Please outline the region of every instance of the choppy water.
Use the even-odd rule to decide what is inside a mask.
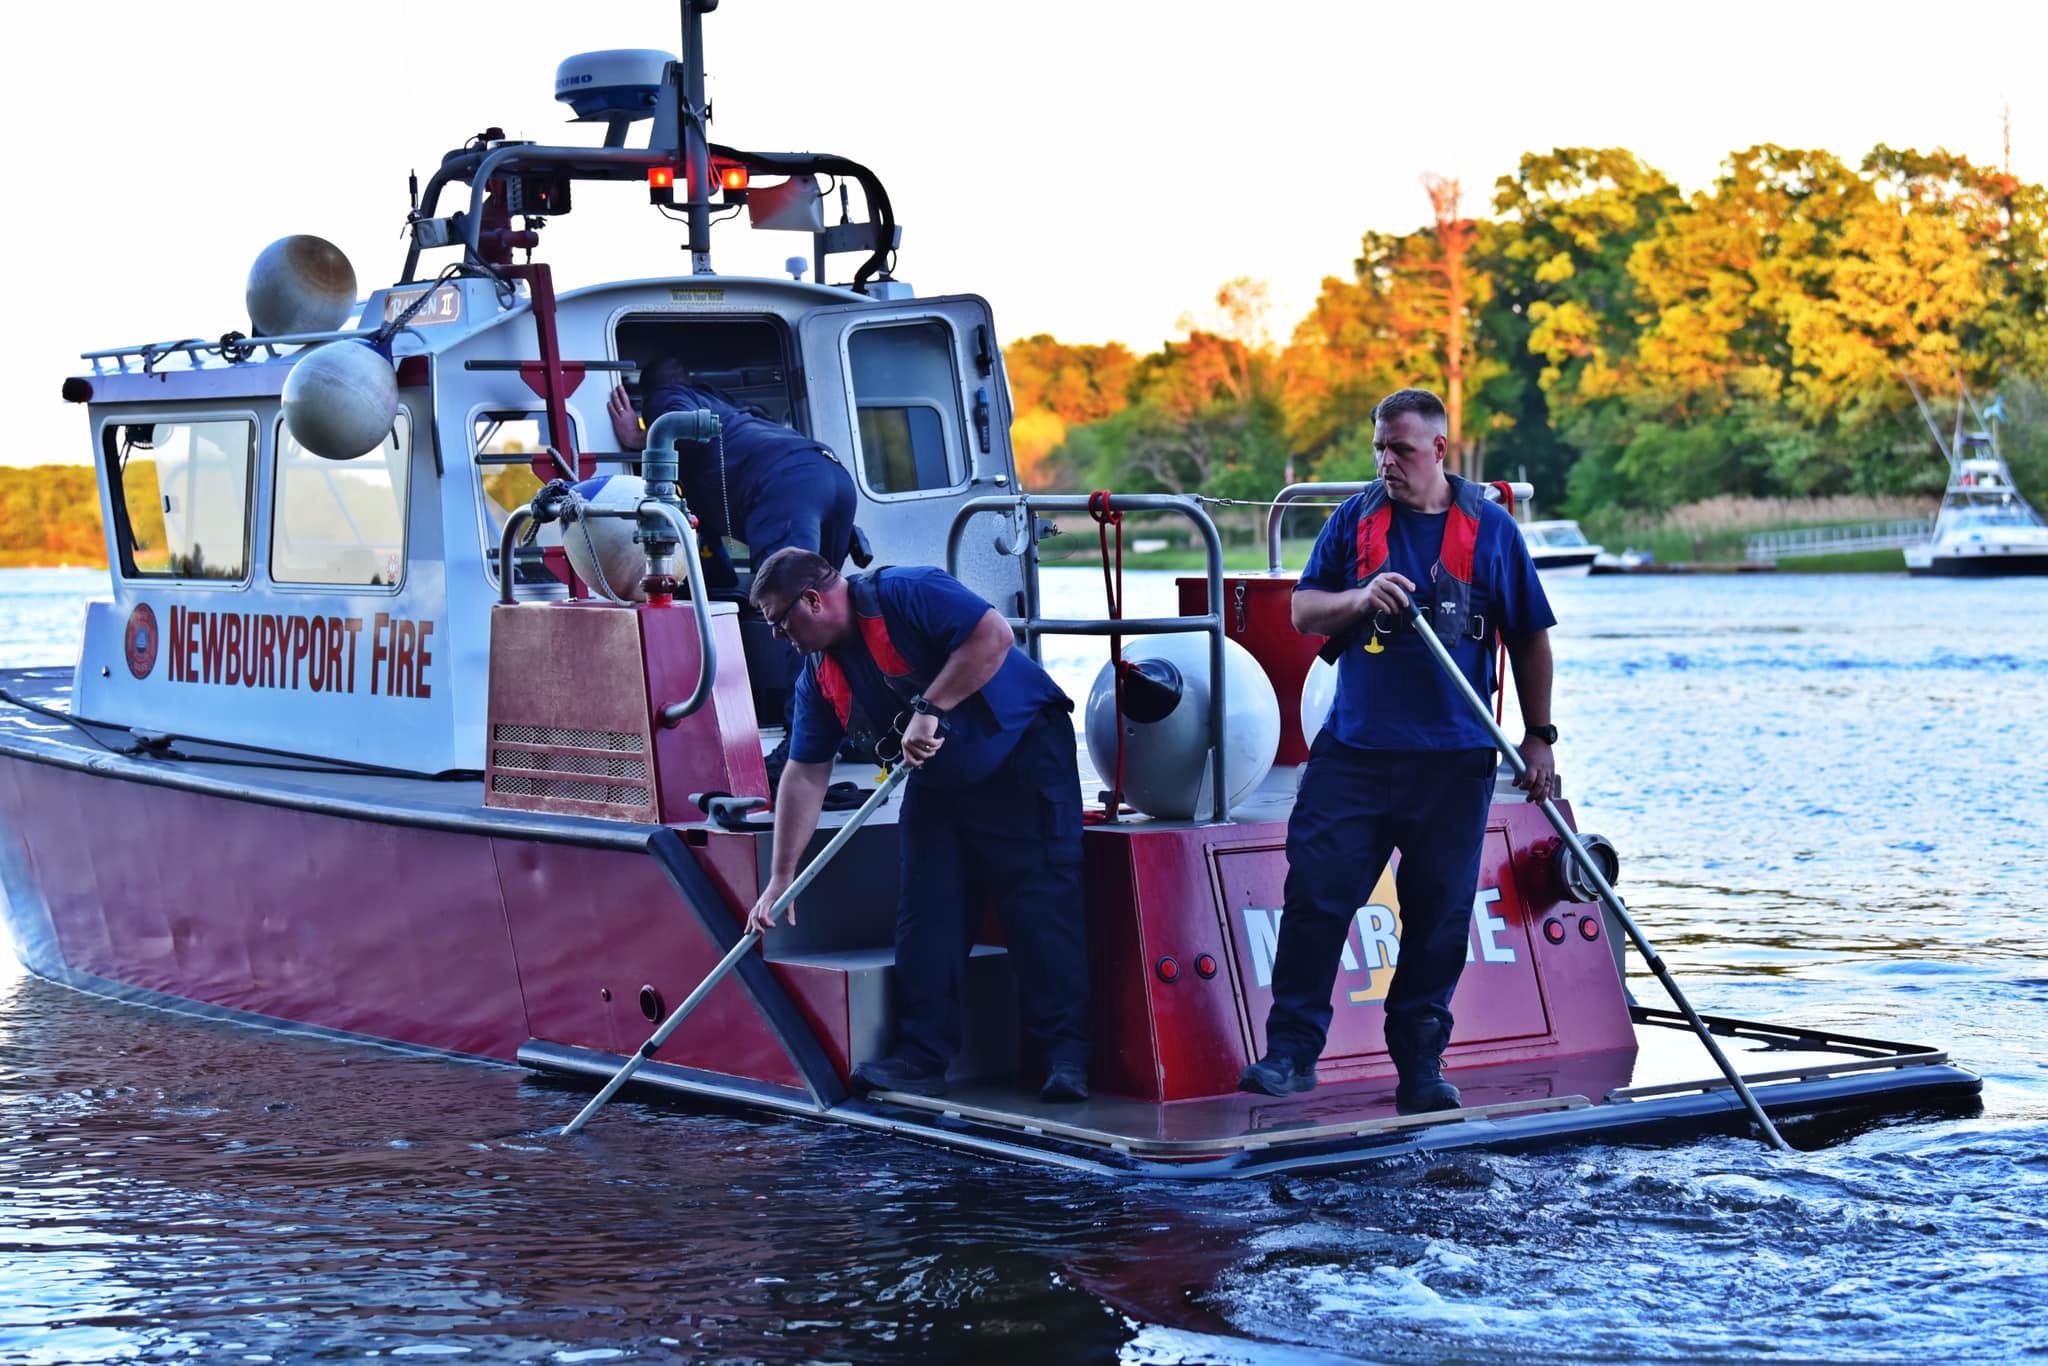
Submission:
[[[0,1356],[27,1361],[425,1357],[490,1360],[1034,1358],[1170,1361],[1460,1358],[1998,1360],[2048,1354],[2048,954],[2041,949],[2048,797],[2038,738],[2048,717],[2048,582],[1937,583],[1861,577],[1558,582],[1561,762],[1582,821],[1616,839],[1632,905],[1702,1007],[1943,1045],[1987,1077],[1981,1118],[1880,1128],[1821,1152],[1778,1156],[1732,1138],[1671,1150],[1583,1148],[1542,1155],[1420,1161],[1357,1175],[1185,1188],[1008,1168],[838,1130],[620,1103],[575,1143],[517,1137],[569,1119],[584,1095],[520,1073],[250,1031],[103,1003],[0,968]],[[64,662],[97,575],[0,574],[0,664]],[[1130,589],[1133,613],[1171,610],[1170,577],[1145,576]],[[1084,686],[1100,642],[1060,650],[1062,680]],[[1071,570],[1055,590],[1085,612],[1090,579]]]

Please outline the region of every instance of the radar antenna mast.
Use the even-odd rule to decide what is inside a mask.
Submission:
[[[704,96],[703,15],[716,8],[718,0],[681,0],[683,60],[677,73],[679,129],[685,176],[688,244],[694,275],[712,274],[710,247],[710,158],[707,131],[709,112]]]

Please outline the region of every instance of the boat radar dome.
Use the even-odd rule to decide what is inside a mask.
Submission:
[[[272,242],[257,257],[249,273],[245,301],[255,336],[282,336],[336,331],[348,321],[356,305],[356,277],[348,258],[337,246],[315,235],[294,235]]]
[[[621,49],[582,53],[569,57],[557,65],[555,99],[569,105],[578,122],[630,122],[653,116],[668,66],[676,59],[670,54],[659,50]]]
[[[392,431],[399,405],[397,379],[391,362],[369,344],[347,340],[326,343],[298,358],[282,386],[281,403],[285,427],[304,448],[328,460],[351,460],[379,447]]]
[[[1125,797],[1135,809],[1160,819],[1209,818],[1214,789],[1208,766],[1211,755],[1209,638],[1202,634],[1186,633],[1149,637],[1125,647],[1121,658],[1132,667],[1125,684],[1123,787]],[[1270,770],[1279,745],[1281,727],[1277,696],[1269,678],[1253,656],[1233,641],[1224,641],[1227,717],[1225,759],[1228,800],[1234,805],[1250,796]],[[1086,744],[1095,770],[1106,778],[1115,773],[1117,761],[1115,689],[1111,666],[1104,664],[1091,689],[1085,713]]]

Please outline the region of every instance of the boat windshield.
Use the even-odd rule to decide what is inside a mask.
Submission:
[[[1557,522],[1553,523],[1532,523],[1523,527],[1526,543],[1533,548],[1583,547],[1590,544],[1576,522]]]
[[[1965,508],[1954,512],[1948,520],[1948,529],[1959,530],[1976,528],[2029,527],[2042,525],[2040,519],[2025,504],[2016,502]]]

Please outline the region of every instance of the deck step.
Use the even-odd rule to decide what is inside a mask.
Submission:
[[[1014,1073],[1019,1066],[1018,1009],[1013,967],[1004,947],[977,944],[970,953],[962,997],[962,1049],[948,1075],[951,1082]],[[846,1052],[850,1065],[887,1055],[895,1033],[894,948],[869,948],[777,956],[777,964],[840,972],[846,976]]]

